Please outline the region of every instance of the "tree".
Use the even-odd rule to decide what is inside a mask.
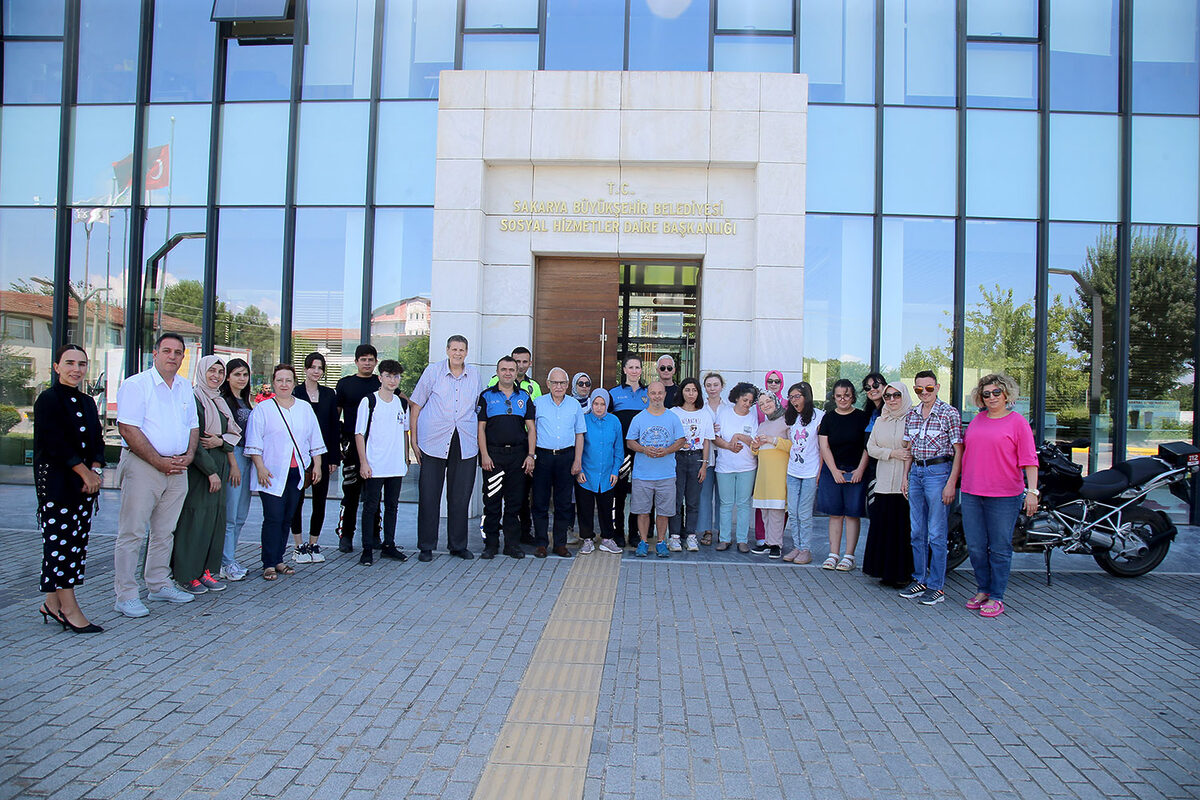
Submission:
[[[267,314],[256,306],[252,305],[237,314],[229,314],[223,307],[219,308],[215,336],[217,344],[250,350],[250,367],[254,384],[268,381],[276,360],[280,339],[280,330],[278,324],[273,324]]]
[[[413,339],[400,349],[397,358],[404,370],[399,389],[405,395],[411,394],[423,371],[429,362],[429,336],[421,336]]]
[[[163,297],[162,314],[180,319],[200,327],[202,325],[204,304],[203,299],[203,286],[201,282],[196,280],[183,280],[169,286],[164,290]]]
[[[1152,234],[1137,228],[1131,244],[1129,397],[1144,399],[1160,398],[1178,385],[1185,374],[1195,369],[1193,343],[1196,327],[1196,258],[1193,246],[1174,226],[1152,228]],[[1118,257],[1115,234],[1107,228],[1088,251],[1080,272],[1095,288],[1101,297],[1103,346],[1101,369],[1103,391],[1107,394],[1115,384],[1116,372],[1116,281]],[[1090,355],[1092,347],[1092,300],[1080,289],[1075,290],[1079,301],[1067,314],[1071,341],[1078,352]]]
[[[0,330],[0,404],[27,405],[30,401],[30,384],[34,377],[32,359],[24,357],[21,351],[9,344],[9,337]]]

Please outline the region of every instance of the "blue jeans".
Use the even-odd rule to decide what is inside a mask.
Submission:
[[[817,486],[817,477],[807,478],[798,478],[787,475],[787,502],[788,516],[787,529],[795,548],[801,550],[810,550],[809,541],[812,527],[814,504]]]
[[[226,567],[236,563],[235,552],[239,537],[248,515],[251,496],[250,477],[253,466],[251,459],[245,455],[243,447],[238,445],[233,451],[234,457],[241,474],[241,484],[237,487],[227,486],[225,499],[226,507],[226,527],[221,566]]]
[[[723,542],[730,542],[735,540],[740,543],[748,542],[749,533],[753,525],[753,511],[751,503],[756,470],[750,470],[739,472],[717,474],[721,497],[719,540]],[[736,530],[734,517],[736,509]]]
[[[719,520],[720,492],[714,468],[710,465],[706,472],[706,480],[700,486],[700,497],[696,528],[697,533],[716,530],[715,521]]]
[[[914,566],[913,581],[924,584],[931,589],[940,590],[944,588],[947,557],[948,508],[942,501],[942,493],[949,478],[952,466],[949,461],[924,467],[914,464],[909,471],[909,493],[911,536]]]
[[[964,533],[979,592],[997,600],[1003,600],[1009,578],[1012,558],[1012,538],[1016,521],[1023,505],[1024,494],[1007,497],[995,497],[975,495],[963,492],[961,498]]]

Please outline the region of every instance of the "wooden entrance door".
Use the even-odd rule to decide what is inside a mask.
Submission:
[[[619,263],[616,259],[543,257],[537,260],[535,270],[534,375],[548,393],[545,377],[551,368],[559,365],[571,375],[580,371],[588,373],[595,387],[601,385],[601,324],[608,334],[603,353],[604,363],[603,385],[615,385],[614,366],[618,339]]]

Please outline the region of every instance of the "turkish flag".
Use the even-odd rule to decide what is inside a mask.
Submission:
[[[169,162],[170,158],[169,145],[164,144],[160,146],[146,149],[144,164],[145,173],[144,190],[165,188],[170,182],[170,173]],[[119,190],[129,187],[132,182],[132,154],[113,164],[114,174]]]

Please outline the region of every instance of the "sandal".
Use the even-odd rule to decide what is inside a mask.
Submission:
[[[838,558],[836,554],[830,553],[825,561],[822,563],[821,568],[827,570],[835,570],[838,565]]]
[[[291,575],[295,574],[295,569],[289,565],[283,563],[276,565],[275,570],[278,573],[284,575]]]
[[[983,617],[992,618],[997,617],[1004,613],[1005,609],[1003,601],[995,599],[990,599],[982,605],[980,609],[980,615]]]
[[[263,569],[263,576],[264,580],[271,581],[277,580],[278,576],[275,568],[271,567]]]
[[[978,592],[977,594],[967,601],[966,600],[965,608],[969,610],[980,610],[984,604],[988,601],[989,597],[986,593]]]
[[[855,566],[855,560],[853,555],[847,553],[836,566],[836,571],[848,572],[853,571]]]
[[[711,531],[707,531],[700,537],[700,544],[704,546],[711,546],[713,539],[713,535]]]

